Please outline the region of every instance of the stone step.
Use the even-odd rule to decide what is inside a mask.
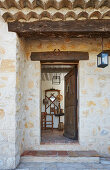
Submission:
[[[47,163],[54,162],[88,162],[99,163],[100,159],[100,158],[99,154],[95,151],[25,151],[21,156],[21,162],[49,162]]]
[[[110,157],[104,157],[106,158],[101,158],[100,161],[103,165],[104,164],[110,165]]]

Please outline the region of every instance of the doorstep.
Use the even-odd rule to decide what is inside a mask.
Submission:
[[[100,159],[100,158],[99,154],[95,151],[47,151],[44,150],[40,151],[25,151],[21,156],[21,162],[49,162],[47,163],[54,162],[88,162],[99,163]]]

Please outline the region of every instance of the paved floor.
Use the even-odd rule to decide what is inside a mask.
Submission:
[[[18,170],[96,170],[94,169],[101,170],[110,170],[110,158],[108,159],[103,158],[99,164],[95,163],[38,163],[32,162],[34,163],[30,162],[20,163],[20,165],[15,169]]]
[[[76,140],[77,141],[70,139],[69,139],[63,136],[64,131],[63,133],[63,131],[56,130],[58,129],[53,129],[53,131],[51,130],[42,130],[42,137],[41,142],[42,140],[41,144],[43,144],[47,143],[45,144],[50,143],[73,143],[78,141]]]

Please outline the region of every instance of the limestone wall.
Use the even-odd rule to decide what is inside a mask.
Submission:
[[[7,168],[11,169],[16,167],[19,162],[20,158],[20,154],[25,150],[32,149],[41,149],[40,140],[41,135],[40,132],[41,100],[41,67],[40,62],[34,62],[30,61],[30,53],[33,51],[52,51],[55,49],[59,49],[65,51],[72,51],[70,50],[79,51],[88,51],[90,58],[88,61],[80,61],[79,64],[79,105],[79,145],[77,145],[77,149],[82,149],[80,150],[88,149],[92,149],[96,150],[103,155],[105,154],[110,155],[110,89],[110,65],[103,69],[97,67],[96,60],[96,56],[101,50],[101,39],[79,39],[51,40],[47,41],[33,40],[29,40],[25,41],[18,38],[15,33],[9,33],[8,30],[7,25],[0,17],[0,168]],[[104,42],[104,49],[110,49],[110,39],[106,39]],[[63,150],[67,148],[62,146],[50,146],[46,149],[61,149]],[[72,150],[76,150],[75,145],[67,147]]]
[[[24,115],[25,113],[24,119],[25,135],[24,148],[25,150],[30,149],[36,148],[37,145],[40,145],[40,119],[41,107],[40,103],[41,89],[41,80],[40,82],[41,76],[40,67],[40,62],[36,62],[28,61],[25,64],[25,79],[24,84],[25,90],[24,92],[25,100]]]
[[[79,121],[79,144],[82,149],[86,148],[90,150],[93,149],[104,155],[105,154],[110,154],[110,115],[110,94],[109,89],[110,85],[110,65],[103,69],[97,67],[96,59],[97,54],[101,51],[101,39],[64,39],[66,40],[43,41],[39,41],[35,40],[31,41],[29,40],[26,45],[27,49],[27,56],[29,61],[29,56],[31,51],[53,51],[54,49],[58,49],[66,51],[72,50],[77,51],[88,51],[90,57],[88,61],[80,61],[79,64]],[[40,97],[39,92],[39,86],[35,87],[35,83],[37,79],[40,82],[39,74],[36,75],[35,62],[27,61],[27,74],[26,79],[27,78],[26,84],[28,85],[28,90],[26,93],[28,94],[27,99],[28,101],[26,105],[27,107],[27,117],[25,126],[26,130],[25,143],[25,149],[35,149],[39,146],[40,142],[37,137],[39,137],[39,128],[38,130],[39,124],[38,119],[40,120],[39,115],[40,117],[39,108],[39,102],[36,106],[36,103],[40,100],[36,97]],[[106,39],[104,42],[104,49],[110,49],[110,39]],[[40,73],[40,66],[37,65],[37,72]],[[34,117],[31,115],[34,109]],[[75,149],[71,148],[73,150]],[[34,121],[34,126],[33,124]]]
[[[101,153],[104,154],[108,154],[110,155],[110,108],[110,90],[109,92],[110,86],[110,65],[104,69],[100,69],[96,68],[96,57],[95,57],[97,53],[90,53],[90,60],[85,62],[84,61],[80,62],[79,67],[79,118],[79,140],[81,145],[88,145],[90,149],[95,149]]]
[[[25,94],[24,96],[25,88],[24,84],[25,80],[25,66],[26,60],[25,55],[26,57],[25,52],[25,40],[21,39],[17,37],[16,52],[16,145],[15,145],[17,153],[19,156],[23,153],[24,149],[24,143],[25,131],[24,127],[25,115]]]
[[[16,167],[20,160],[20,156],[24,150],[24,142],[25,132],[24,128],[25,120],[25,98],[24,94],[25,90],[24,84],[25,78],[25,66],[26,60],[25,55],[26,57],[25,46],[25,42],[24,40],[19,38],[15,33],[12,33],[8,32],[8,28],[6,23],[0,17],[0,169],[11,169]]]
[[[16,140],[16,135],[15,137],[16,131],[16,125],[15,121],[16,109],[16,88],[15,90],[16,84],[16,39],[17,37],[15,33],[9,33],[8,31],[7,24],[0,18],[0,169],[4,169],[3,168],[7,169],[15,168],[19,161],[19,158],[17,158],[16,150],[15,146]]]

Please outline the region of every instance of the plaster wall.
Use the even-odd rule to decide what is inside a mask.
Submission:
[[[27,46],[27,57],[30,61],[30,53],[33,51],[52,51],[55,49],[59,49],[65,51],[89,51],[89,61],[79,61],[79,77],[78,79],[79,83],[79,143],[78,147],[70,146],[70,150],[79,149],[85,149],[89,150],[93,149],[104,155],[105,154],[110,155],[110,123],[109,125],[110,119],[110,95],[109,91],[110,77],[110,65],[103,69],[97,67],[96,58],[97,54],[101,51],[101,39],[67,39],[63,40],[53,40],[45,41],[41,40],[37,41],[38,40],[27,41],[26,48]],[[40,126],[39,123],[40,119],[39,106],[39,102],[36,106],[36,104],[40,99],[35,97],[40,97],[39,93],[40,89],[40,84],[37,88],[33,84],[31,87],[31,93],[27,92],[29,98],[29,94],[32,100],[28,100],[27,104],[28,108],[27,113],[27,117],[28,121],[35,122],[33,126],[26,128],[27,132],[25,138],[25,150],[31,149],[35,149],[42,148],[40,142],[38,138],[40,134],[39,131]],[[36,70],[40,73],[40,62],[38,67],[38,64],[35,70],[35,62],[27,61],[28,66],[27,67],[27,75],[26,83],[33,81],[32,85],[36,80],[40,82],[40,74],[37,74],[36,75]],[[110,46],[110,39],[104,39],[104,48],[109,50]],[[33,106],[35,115],[34,119],[30,114],[30,111]],[[60,146],[55,146],[56,150]],[[62,145],[61,149],[64,149]],[[49,146],[46,147],[49,149]],[[32,135],[34,132],[34,136]],[[36,103],[35,102],[36,99]]]

